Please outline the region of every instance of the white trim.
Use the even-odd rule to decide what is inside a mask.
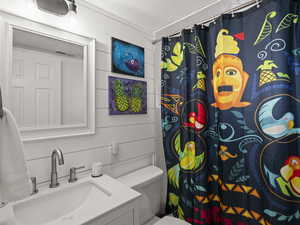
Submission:
[[[26,142],[31,141],[36,141],[48,139],[53,139],[85,135],[91,135],[95,134],[96,125],[95,124],[96,119],[95,116],[96,105],[95,98],[96,91],[95,82],[95,77],[96,71],[95,67],[96,49],[96,40],[94,39],[58,29],[47,25],[42,25],[37,28],[32,28],[31,24],[22,25],[10,23],[8,23],[7,30],[8,31],[7,38],[7,44],[6,48],[8,56],[6,63],[6,71],[4,74],[6,82],[5,85],[6,96],[8,96],[9,79],[7,77],[11,76],[12,72],[12,62],[13,40],[13,29],[21,30],[37,34],[51,38],[75,44],[84,47],[84,81],[85,105],[84,124],[47,128],[40,129],[38,128],[21,130],[22,141]],[[6,101],[9,107],[10,102]],[[29,22],[26,18],[25,22]]]
[[[28,22],[32,22],[38,24],[38,25],[47,26],[49,28],[64,32],[66,32],[70,34],[80,36],[84,38],[89,38],[97,40],[96,39],[95,37],[88,37],[87,35],[76,32],[77,33],[70,31],[71,30],[61,28],[56,26],[50,25],[51,24],[41,22],[35,19],[29,18],[25,16],[20,15],[17,13],[10,10],[0,8],[0,13],[2,13],[8,15],[13,16],[17,18],[22,19]],[[1,14],[0,16],[1,18]]]

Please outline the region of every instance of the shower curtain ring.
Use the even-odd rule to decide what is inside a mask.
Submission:
[[[201,27],[203,30],[204,28],[204,24],[202,22]]]
[[[258,0],[256,0],[257,6],[257,8],[260,8],[260,1]]]
[[[197,24],[194,24],[194,25],[191,30],[192,34],[194,31],[196,34],[197,28],[196,30]]]
[[[232,13],[232,18],[236,17],[235,16],[234,11],[233,9],[232,11],[231,15]]]

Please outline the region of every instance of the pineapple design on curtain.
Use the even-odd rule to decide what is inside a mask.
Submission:
[[[300,3],[294,0],[265,0],[259,8],[254,7],[244,12],[233,15],[223,15],[207,27],[196,26],[192,29],[183,30],[180,36],[171,38],[164,38],[162,44],[162,82],[161,110],[163,138],[168,180],[168,193],[167,212],[192,224],[217,225],[300,225],[300,148],[300,111],[300,90],[297,86],[300,81],[300,29],[299,25]]]

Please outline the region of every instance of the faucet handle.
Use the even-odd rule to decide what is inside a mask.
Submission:
[[[32,187],[32,191],[31,195],[33,195],[37,193],[38,193],[37,184],[37,177],[31,177]]]
[[[0,200],[0,209],[4,207],[9,203],[7,202],[1,202]]]
[[[76,174],[77,170],[84,169],[85,167],[86,166],[81,166],[79,167],[71,167],[70,169],[70,173],[68,182],[71,183],[76,182],[77,180]]]

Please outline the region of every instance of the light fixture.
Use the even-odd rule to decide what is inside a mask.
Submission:
[[[66,15],[70,12],[74,14],[78,13],[77,12],[77,6],[75,2],[75,0],[50,0],[52,1],[46,0],[36,0],[36,3],[39,9],[59,16],[64,16]]]
[[[66,0],[68,3],[69,12],[75,13],[76,15],[77,11],[77,6],[75,2],[75,0]]]
[[[70,25],[74,25],[76,22],[77,6],[75,2],[75,0],[65,0],[68,2],[69,14],[68,12],[69,23]]]

